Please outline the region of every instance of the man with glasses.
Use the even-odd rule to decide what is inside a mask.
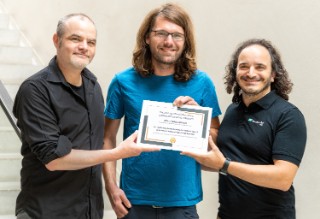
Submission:
[[[104,148],[116,148],[116,137],[120,124],[121,118],[124,117],[124,139],[138,129],[143,100],[148,100],[166,102],[173,102],[178,96],[190,96],[202,106],[212,107],[211,135],[215,138],[220,123],[218,117],[221,114],[214,86],[207,74],[197,69],[195,57],[195,43],[192,23],[187,13],[180,7],[174,4],[166,4],[153,10],[147,15],[138,31],[136,45],[133,55],[133,67],[115,75],[109,87],[106,103],[105,114],[105,131]],[[133,159],[124,159],[122,163],[122,171],[119,189],[116,179],[116,166],[115,162],[104,163],[104,173],[106,189],[111,203],[118,218],[135,219],[143,219],[168,218],[172,219],[199,218],[195,205],[202,200],[201,167],[196,161],[188,157],[181,156],[177,151],[162,150],[158,153],[144,153]],[[180,101],[184,102],[183,97]]]

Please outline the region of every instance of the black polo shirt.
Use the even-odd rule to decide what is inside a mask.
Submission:
[[[273,90],[260,100],[246,107],[242,102],[238,104],[232,104],[228,107],[220,127],[217,142],[218,145],[224,155],[234,161],[250,164],[257,164],[264,165],[273,164],[273,160],[283,160],[291,162],[299,166],[305,149],[306,139],[306,127],[304,117],[297,107],[286,101],[277,95]],[[219,214],[222,218],[235,218],[239,219],[244,218],[248,219],[253,218],[295,218],[295,199],[293,185],[287,193],[279,190],[265,188],[257,186],[230,175],[226,176],[219,175],[219,199],[220,203]]]
[[[79,96],[65,80],[54,59],[50,60],[50,65],[24,81],[15,97],[13,112],[17,119],[17,125],[21,129],[22,139],[21,153],[23,157],[21,175],[21,191],[17,199],[16,213],[24,210],[33,218],[55,219],[60,218],[76,219],[83,218],[103,218],[103,207],[101,173],[101,165],[74,171],[48,171],[44,165],[55,159],[67,155],[72,149],[91,150],[101,149],[103,145],[104,114],[103,116],[104,102],[100,86],[96,78],[88,69],[84,69],[82,73],[85,100]]]

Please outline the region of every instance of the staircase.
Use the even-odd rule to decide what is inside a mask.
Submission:
[[[6,11],[0,0],[0,79],[9,95],[8,100],[13,100],[19,86],[23,80],[43,67],[32,48],[26,40]],[[15,218],[14,214],[15,206],[15,201],[20,188],[20,179],[21,157],[20,152],[21,142],[15,131],[4,112],[2,108],[0,108],[0,219],[11,219]]]

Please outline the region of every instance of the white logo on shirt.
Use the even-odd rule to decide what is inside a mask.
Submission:
[[[249,122],[257,124],[261,126],[265,125],[264,124],[264,122],[262,121],[255,121],[254,119],[250,118],[249,117],[248,122]]]

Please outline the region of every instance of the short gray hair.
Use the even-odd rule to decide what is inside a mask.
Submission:
[[[61,38],[65,32],[65,27],[64,29],[66,21],[70,19],[71,18],[75,17],[79,17],[82,20],[87,19],[91,22],[92,22],[93,25],[95,25],[94,21],[88,16],[86,14],[80,13],[71,13],[73,14],[69,14],[61,18],[58,22],[57,28],[56,31],[58,37]]]

